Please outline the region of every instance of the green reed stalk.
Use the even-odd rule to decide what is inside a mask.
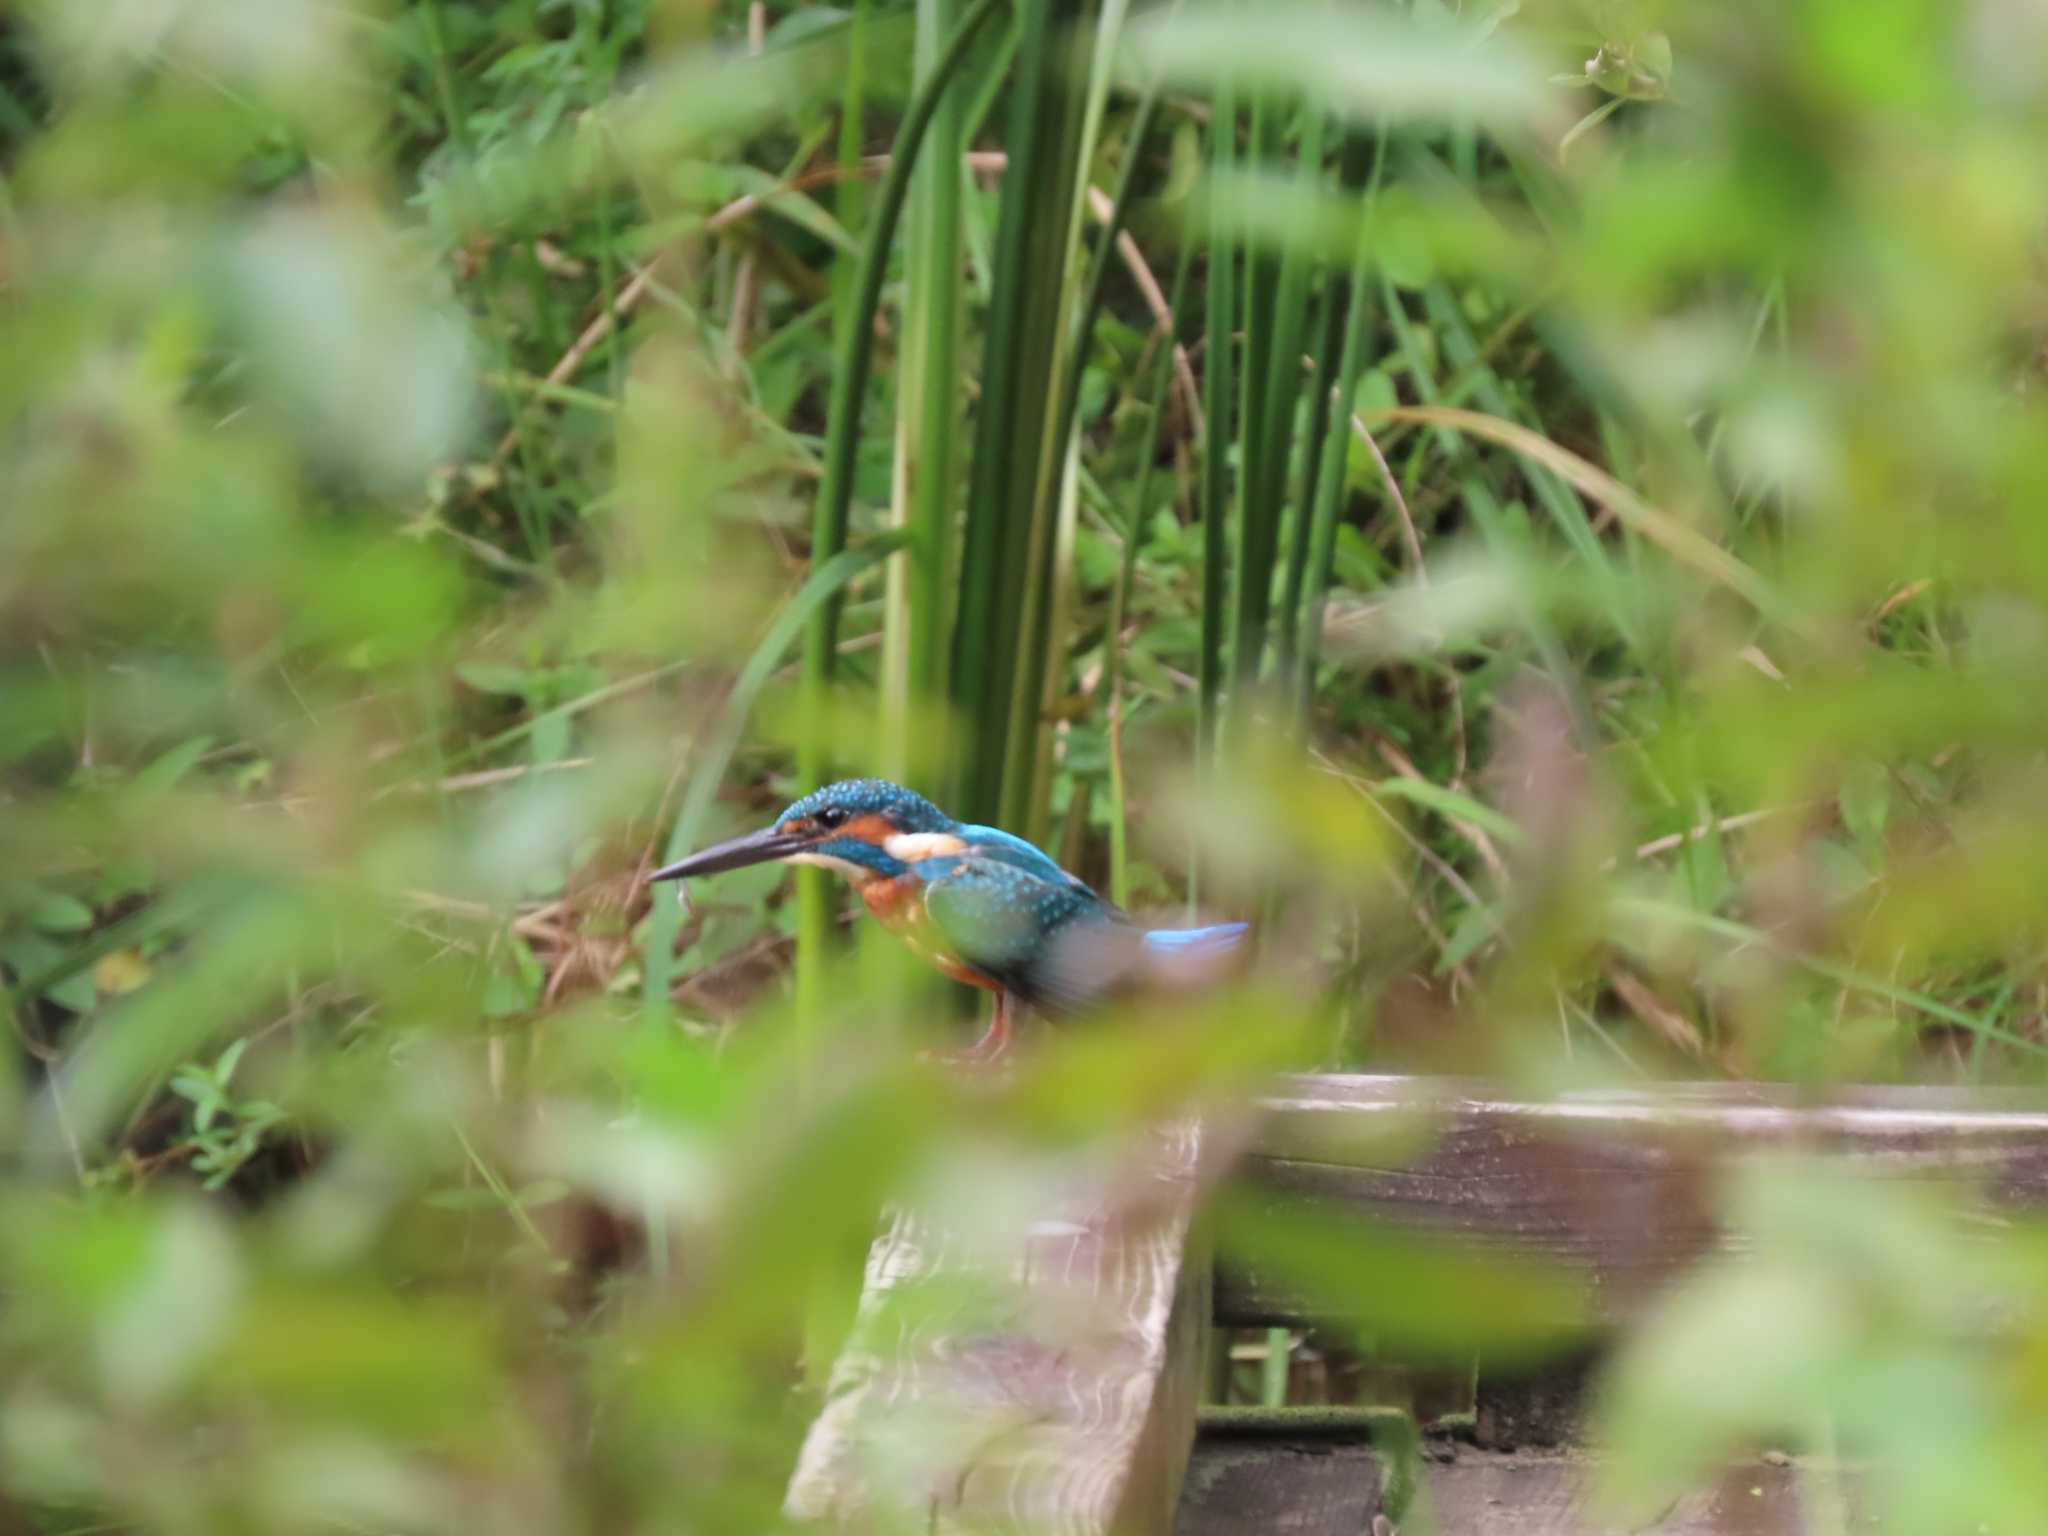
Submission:
[[[956,28],[930,74],[917,91],[899,127],[862,248],[852,312],[834,372],[821,483],[814,516],[812,555],[814,568],[844,549],[850,513],[862,404],[870,371],[875,322],[890,249],[925,133],[980,28],[1003,0],[978,0]],[[799,750],[799,778],[806,790],[824,782],[829,766],[829,744],[824,737],[825,708],[835,667],[840,594],[836,588],[821,603],[806,632],[803,669],[806,728]],[[799,914],[797,985],[800,1017],[809,1020],[821,1016],[823,967],[831,922],[831,893],[817,870],[801,870],[798,879]]]
[[[1047,440],[1069,312],[1067,304],[1081,104],[1073,85],[1083,74],[1077,52],[1090,0],[1022,0],[1007,141],[1008,159],[999,218],[980,400],[975,427],[951,687],[964,732],[957,803],[961,814],[980,820],[1001,820],[1007,785],[1028,781],[1032,758],[1018,749],[1013,733],[1021,658],[1029,649],[1043,587],[1038,575],[1050,552],[1063,456]]]
[[[1323,441],[1323,461],[1318,472],[1308,547],[1306,599],[1300,619],[1297,646],[1300,659],[1297,695],[1297,720],[1305,723],[1313,696],[1327,594],[1333,566],[1337,523],[1345,486],[1351,407],[1362,370],[1373,305],[1370,250],[1366,232],[1370,219],[1364,219],[1347,284],[1349,302],[1332,412],[1331,427]],[[1378,184],[1377,168],[1367,196],[1368,209]]]
[[[1334,399],[1352,291],[1347,275],[1332,268],[1322,286],[1307,430],[1303,451],[1301,485],[1294,507],[1279,610],[1276,616],[1276,689],[1283,698],[1291,695],[1302,629],[1303,606],[1315,517],[1323,489],[1327,436],[1334,431],[1346,439],[1351,401]],[[1338,183],[1344,191],[1362,190],[1368,215],[1377,185],[1367,186],[1367,168],[1374,154],[1374,141],[1361,131],[1346,134],[1340,156]],[[1341,473],[1348,455],[1348,438],[1335,462]]]
[[[1348,286],[1340,273],[1327,274],[1318,302],[1313,374],[1309,388],[1309,416],[1303,449],[1301,486],[1288,527],[1288,537],[1279,608],[1275,619],[1276,681],[1281,693],[1290,691],[1296,663],[1313,515],[1320,494],[1326,436],[1332,425],[1334,390],[1348,307]]]
[[[1304,381],[1302,358],[1316,264],[1302,242],[1292,242],[1282,256],[1273,303],[1259,462],[1260,483],[1248,492],[1242,537],[1238,653],[1233,661],[1242,686],[1248,690],[1260,674],[1268,631],[1272,623],[1272,589],[1288,501],[1289,472]],[[1321,182],[1325,114],[1312,106],[1305,111],[1299,159],[1299,177],[1310,188]],[[1283,607],[1279,622],[1287,624],[1289,612]]]
[[[1054,404],[1043,424],[1025,560],[1024,622],[1016,635],[1016,667],[1005,746],[999,819],[1035,841],[1045,842],[1053,741],[1049,720],[1062,678],[1067,610],[1071,603],[1071,554],[1078,517],[1078,455],[1070,428],[1071,412],[1063,421],[1057,397],[1070,360],[1086,344],[1076,328],[1084,271],[1082,232],[1086,224],[1089,168],[1112,73],[1114,43],[1126,0],[1113,0],[1097,26],[1093,60],[1088,59],[1088,39],[1079,13],[1053,41],[1063,60],[1053,74],[1058,166],[1063,170],[1070,219],[1057,249],[1048,241],[1044,261],[1060,276],[1049,317],[1053,344],[1044,385]],[[1085,92],[1071,88],[1085,80]]]
[[[963,291],[961,272],[962,155],[965,148],[965,104],[958,92],[944,92],[934,109],[924,153],[913,175],[908,221],[902,346],[898,364],[897,445],[891,521],[909,532],[907,557],[890,565],[882,668],[884,771],[930,791],[908,749],[913,712],[943,697],[949,613],[950,534],[958,458],[956,443],[961,397],[957,384]],[[935,75],[961,8],[960,0],[917,0],[913,71],[920,86]]]
[[[1248,706],[1261,652],[1270,572],[1271,512],[1267,497],[1267,406],[1273,358],[1274,327],[1279,281],[1279,262],[1263,241],[1245,240],[1243,256],[1245,279],[1239,294],[1242,341],[1239,417],[1237,423],[1238,465],[1238,514],[1235,527],[1233,583],[1230,612],[1231,646],[1230,665],[1231,687],[1225,714],[1235,722]],[[1278,157],[1280,112],[1269,91],[1262,89],[1250,103],[1247,158],[1254,171],[1270,167]]]
[[[1111,217],[1103,227],[1092,255],[1083,287],[1082,310],[1070,364],[1063,377],[1057,429],[1062,440],[1072,432],[1089,355],[1089,343],[1103,303],[1106,274],[1112,262],[1118,238],[1127,224],[1133,182],[1142,160],[1142,152],[1156,114],[1158,88],[1154,84],[1144,92],[1132,124],[1126,156],[1113,193]]]
[[[1130,194],[1156,104],[1156,86],[1146,90],[1136,115],[1130,145],[1112,194],[1110,215],[1084,271],[1081,256],[1090,187],[1085,171],[1093,162],[1113,78],[1126,0],[1110,0],[1100,20],[1078,139],[1071,152],[1077,171],[1073,186],[1072,241],[1065,260],[1069,286],[1061,305],[1063,313],[1075,317],[1056,363],[1058,390],[1043,455],[1048,474],[1040,495],[1057,495],[1051,517],[1035,511],[1031,567],[1035,586],[1012,709],[1003,803],[1004,823],[1042,841],[1050,796],[1055,740],[1050,724],[1064,680],[1064,662],[1073,597],[1072,551],[1078,514],[1078,444],[1075,432],[1078,403],[1109,264],[1129,210]]]
[[[1204,369],[1205,424],[1202,448],[1202,495],[1204,551],[1199,670],[1198,764],[1212,764],[1220,737],[1219,720],[1223,670],[1223,648],[1231,491],[1229,452],[1232,436],[1232,382],[1235,258],[1234,232],[1222,210],[1212,208],[1209,234]],[[1235,158],[1236,110],[1234,90],[1227,80],[1218,85],[1210,138],[1211,171],[1219,183],[1227,178]]]

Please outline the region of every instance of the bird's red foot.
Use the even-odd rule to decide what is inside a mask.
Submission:
[[[920,1053],[920,1058],[960,1069],[981,1071],[999,1068],[1007,1064],[1010,1035],[1007,1008],[999,1001],[995,1016],[988,1029],[974,1045],[959,1051],[926,1051]]]
[[[920,1060],[965,1072],[985,1072],[1001,1070],[1009,1064],[1007,1050],[984,1050],[977,1046],[959,1050],[926,1050],[918,1053]]]

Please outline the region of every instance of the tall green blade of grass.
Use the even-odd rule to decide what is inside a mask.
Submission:
[[[1011,735],[1022,651],[1039,587],[1037,569],[1050,551],[1062,454],[1048,440],[1066,324],[1081,101],[1076,82],[1084,77],[1088,0],[1022,0],[1007,146],[1009,160],[1002,193],[979,411],[976,415],[951,693],[966,734],[960,758],[959,812],[974,819],[1001,820],[1006,786],[1031,772],[1032,752]]]
[[[1219,738],[1231,479],[1233,327],[1236,312],[1234,231],[1222,209],[1211,207],[1208,247],[1203,387],[1205,419],[1202,458],[1203,565],[1199,670],[1198,764],[1212,763]],[[1219,183],[1227,180],[1235,160],[1236,110],[1234,90],[1227,78],[1218,84],[1210,133],[1211,173]]]
[[[1075,167],[1071,235],[1066,261],[1068,292],[1061,300],[1061,313],[1073,317],[1055,361],[1058,388],[1041,458],[1047,473],[1040,493],[1057,495],[1049,517],[1042,505],[1034,511],[1031,567],[1033,583],[1010,722],[1010,760],[1005,769],[1002,821],[1037,841],[1046,837],[1054,740],[1050,723],[1064,679],[1064,662],[1072,600],[1072,552],[1078,508],[1078,448],[1075,431],[1079,394],[1109,263],[1128,212],[1129,196],[1156,103],[1156,86],[1147,90],[1140,104],[1106,223],[1090,258],[1082,260],[1090,185],[1087,172],[1094,160],[1113,76],[1127,0],[1110,0],[1100,16],[1078,135],[1069,153]]]
[[[890,564],[883,675],[885,772],[903,781],[921,779],[908,750],[913,712],[943,698],[947,655],[952,514],[958,457],[954,447],[960,418],[959,332],[963,303],[961,231],[962,156],[966,146],[964,92],[946,92],[936,107],[912,188],[908,220],[902,343],[898,365],[897,436],[891,520],[910,534],[905,558]],[[961,0],[918,0],[915,17],[915,80],[920,84],[930,81],[961,9]]]
[[[847,37],[836,146],[838,177],[833,194],[838,224],[851,235],[858,235],[868,202],[868,183],[860,173],[865,141],[866,84],[872,0],[856,0],[846,18]],[[858,270],[842,260],[831,267],[835,347],[840,355],[846,350],[857,307]],[[832,610],[835,623],[838,609],[836,599]]]
[[[1239,410],[1236,426],[1238,488],[1229,619],[1230,647],[1230,686],[1225,719],[1240,722],[1257,670],[1263,627],[1265,566],[1258,559],[1266,540],[1266,412],[1273,357],[1273,331],[1279,279],[1279,258],[1264,239],[1252,239],[1239,232],[1243,279],[1238,291],[1240,339]],[[1249,105],[1245,165],[1254,175],[1269,172],[1278,158],[1281,109],[1268,86],[1259,87]]]
[[[1064,681],[1064,662],[1073,602],[1072,562],[1079,512],[1080,446],[1070,433],[1064,440],[1048,438],[1047,448],[1060,451],[1060,468],[1047,476],[1046,490],[1055,500],[1035,522],[1033,543],[1034,593],[1030,606],[1032,620],[1020,645],[1018,681],[1012,707],[1001,819],[1031,841],[1046,844],[1051,836],[1049,805],[1055,738],[1051,723]]]
[[[849,232],[857,231],[867,199],[866,184],[860,173],[864,147],[864,111],[871,0],[854,0],[839,128],[837,200],[840,222]],[[831,775],[830,746],[825,738],[826,702],[835,665],[844,593],[836,590],[827,596],[808,633],[804,673],[806,724],[799,748],[799,790],[806,793]],[[846,439],[857,444],[863,412],[868,355],[879,292],[864,302],[869,273],[840,259],[832,269],[836,359],[858,359],[849,399],[838,398],[839,375],[835,375],[831,422],[847,421]],[[797,969],[798,1026],[813,1043],[823,1016],[823,977],[833,909],[839,900],[837,880],[812,867],[797,870],[799,921]],[[829,1289],[816,1285],[806,1303],[802,1364],[806,1385],[821,1391],[838,1332],[830,1315]],[[838,556],[846,538],[850,509],[852,472],[849,462],[841,484],[830,484],[830,498],[822,490],[814,528],[812,560]],[[876,219],[873,272],[885,267],[892,234]],[[804,1050],[798,1069],[808,1079],[815,1051]],[[806,1080],[799,1085],[808,1097],[813,1085]]]
[[[1287,541],[1279,606],[1274,619],[1276,683],[1283,694],[1290,688],[1297,658],[1302,604],[1315,507],[1320,493],[1325,441],[1333,416],[1332,406],[1350,293],[1341,273],[1330,272],[1321,287],[1312,334],[1313,371],[1309,386],[1308,414],[1302,452],[1301,484],[1286,525]]]
[[[925,135],[982,24],[998,9],[999,0],[978,0],[955,29],[914,94],[898,130],[862,248],[849,312],[836,357],[822,478],[814,518],[812,559],[814,571],[830,570],[844,558],[864,400],[869,376],[876,317],[892,244]],[[798,923],[795,979],[798,1027],[807,1036],[799,1068],[808,1074],[816,1058],[815,1035],[825,1015],[827,969],[836,881],[828,885],[824,870],[798,870]],[[836,583],[823,593],[806,632],[803,677],[806,722],[799,753],[800,786],[807,791],[823,782],[831,767],[825,724],[836,653],[841,586]],[[813,1292],[806,1310],[804,1366],[809,1385],[821,1389],[842,1330],[825,1289]],[[892,549],[907,535],[899,528],[886,536]]]
[[[845,548],[864,398],[870,370],[875,322],[892,242],[926,130],[983,23],[999,8],[1000,0],[978,0],[957,27],[930,74],[915,93],[901,123],[864,242],[856,280],[853,316],[835,365],[822,477],[814,518],[812,560],[815,569]],[[837,649],[838,592],[834,590],[821,605],[806,631],[803,676],[807,725],[799,751],[799,779],[806,790],[823,782],[830,767],[824,724]],[[799,1017],[809,1022],[822,1016],[824,963],[831,922],[831,889],[820,877],[821,871],[800,869],[797,986]]]
[[[1084,282],[1082,306],[1076,341],[1064,373],[1058,415],[1058,432],[1063,440],[1074,427],[1094,326],[1103,304],[1107,273],[1113,261],[1118,237],[1127,224],[1133,185],[1157,109],[1158,90],[1155,84],[1147,88],[1131,125],[1126,153],[1112,197],[1112,216],[1100,231]],[[1106,83],[1106,76],[1098,69],[1098,80]],[[1088,137],[1092,142],[1097,130],[1091,130]],[[1106,36],[1105,42],[1113,42],[1113,36]],[[1105,33],[1111,20],[1105,19]]]
[[[827,438],[837,430],[848,439],[849,472],[840,478],[829,461],[814,506],[811,558],[814,569],[845,547],[851,496],[850,457],[858,438],[871,337],[861,323],[863,271],[840,262],[831,271],[835,369]],[[839,116],[836,202],[840,226],[852,232],[866,200],[865,184],[859,173],[862,157],[868,0],[857,0],[850,13]],[[817,610],[805,635],[804,674],[808,711],[814,719],[822,718],[821,702],[833,676],[844,594],[834,590]],[[806,790],[821,783],[828,769],[827,746],[819,729],[807,730],[799,748],[798,778]],[[810,872],[798,872],[799,899],[804,912],[824,911],[827,887]],[[883,229],[882,251],[886,257],[888,231]],[[827,460],[833,459],[833,444],[828,442]]]
[[[1249,708],[1251,691],[1261,671],[1270,627],[1274,622],[1272,592],[1282,530],[1288,523],[1288,495],[1304,376],[1302,358],[1313,295],[1315,264],[1310,248],[1295,241],[1277,255],[1261,249],[1246,253],[1253,283],[1244,308],[1244,417],[1239,421],[1241,505],[1233,602],[1233,673],[1238,707]],[[1296,174],[1309,188],[1321,181],[1326,115],[1313,101],[1303,107]],[[1278,102],[1253,108],[1253,153],[1266,166],[1277,164],[1283,117]],[[1285,629],[1293,623],[1298,587],[1286,593],[1278,623]],[[1298,529],[1306,514],[1294,518]]]
[[[1314,504],[1309,509],[1305,593],[1296,642],[1300,660],[1297,684],[1297,721],[1305,727],[1313,698],[1326,601],[1333,566],[1337,525],[1345,488],[1351,406],[1363,371],[1373,308],[1370,247],[1365,231],[1371,221],[1361,220],[1361,231],[1346,285],[1348,299],[1341,358],[1337,366],[1331,426],[1324,438]],[[1378,167],[1368,191],[1368,207],[1378,185]]]
[[[1341,444],[1348,438],[1351,401],[1335,398],[1354,289],[1348,275],[1332,269],[1323,284],[1318,319],[1301,485],[1289,524],[1291,529],[1279,611],[1276,617],[1277,687],[1283,698],[1291,692],[1302,633],[1305,591],[1316,513],[1326,481],[1325,466],[1328,433],[1337,433]],[[1377,167],[1375,140],[1359,130],[1345,136],[1338,184],[1347,190],[1364,187],[1362,217],[1368,217],[1377,191],[1377,176],[1366,182],[1367,158]],[[1336,466],[1341,473],[1346,457],[1340,452]]]
[[[1299,241],[1289,243],[1281,258],[1273,311],[1259,461],[1261,480],[1256,490],[1257,512],[1246,512],[1244,565],[1250,574],[1244,585],[1239,644],[1249,652],[1235,658],[1239,677],[1248,685],[1259,675],[1267,635],[1273,576],[1286,514],[1290,463],[1304,378],[1302,349],[1308,321],[1314,265],[1309,248]],[[1304,108],[1297,175],[1308,191],[1321,183],[1325,113],[1313,102]]]
[[[1046,842],[1053,739],[1049,724],[1053,703],[1062,684],[1066,617],[1071,601],[1071,556],[1079,507],[1078,460],[1070,412],[1060,407],[1060,384],[1087,343],[1078,328],[1086,266],[1082,234],[1086,223],[1090,168],[1112,72],[1110,63],[1126,0],[1112,0],[1096,25],[1092,61],[1081,17],[1055,42],[1062,58],[1054,77],[1062,88],[1057,99],[1058,158],[1068,169],[1069,222],[1056,258],[1048,244],[1046,260],[1057,260],[1062,279],[1053,310],[1057,317],[1048,383],[1054,404],[1043,428],[1025,564],[1024,622],[1017,636],[1017,673],[1011,699],[998,819],[1035,841]]]

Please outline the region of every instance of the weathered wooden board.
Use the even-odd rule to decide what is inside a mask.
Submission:
[[[1125,1155],[1092,1166],[1032,1221],[1008,1237],[971,1234],[912,1211],[897,1211],[872,1249],[854,1335],[832,1370],[824,1409],[810,1429],[786,1498],[790,1516],[860,1530],[1015,1531],[1067,1536],[1170,1531],[1193,1429],[1211,1302],[1207,1253],[1189,1245],[1204,1136],[1192,1121],[1149,1133]]]
[[[1610,1523],[1588,1508],[1596,1467],[1586,1459],[1565,1455],[1495,1455],[1467,1453],[1450,1463],[1430,1466],[1424,1477],[1439,1530],[1450,1536],[1808,1536],[1806,1502],[1811,1471],[1789,1463],[1748,1461],[1728,1466],[1712,1482],[1684,1496],[1647,1526]],[[1869,1529],[1868,1522],[1851,1513],[1849,1529]]]
[[[1731,1158],[1792,1149],[1811,1150],[1876,1177],[1978,1190],[1994,1203],[2048,1207],[2048,1095],[1903,1088],[1864,1090],[1826,1102],[1803,1102],[1793,1090],[1759,1085],[1667,1085],[1639,1091],[1526,1102],[1457,1081],[1355,1076],[1289,1078],[1265,1103],[1266,1117],[1238,1171],[1247,1188],[1275,1201],[1318,1200],[1357,1217],[1437,1234],[1450,1241],[1557,1263],[1588,1277],[1599,1314],[1610,1321],[1628,1317],[1680,1270],[1731,1241],[1714,1219],[1716,1178]],[[1229,1253],[1218,1274],[1217,1316],[1228,1324],[1301,1321],[1306,1309],[1252,1254]]]
[[[1784,1460],[1740,1462],[1676,1502],[1646,1526],[1622,1526],[1604,1519],[1589,1506],[1598,1464],[1586,1457],[1558,1453],[1502,1455],[1464,1450],[1454,1461],[1427,1463],[1422,1478],[1432,1528],[1446,1536],[1804,1536],[1813,1470]],[[1205,1434],[1191,1456],[1176,1530],[1177,1536],[1366,1536],[1381,1510],[1382,1469],[1375,1453],[1366,1445]],[[1869,1529],[1869,1517],[1855,1508],[1851,1488],[1843,1491],[1849,1530]],[[1419,1513],[1403,1525],[1420,1525]]]
[[[1287,1536],[1368,1536],[1380,1507],[1381,1479],[1379,1462],[1368,1446],[1320,1441],[1280,1442],[1204,1435],[1197,1440],[1188,1468],[1175,1536],[1250,1536],[1254,1533],[1283,1533]]]

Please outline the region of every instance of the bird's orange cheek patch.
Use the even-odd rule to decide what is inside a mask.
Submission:
[[[839,830],[837,836],[854,838],[876,845],[882,844],[893,830],[884,818],[875,814],[866,814],[852,820]]]

